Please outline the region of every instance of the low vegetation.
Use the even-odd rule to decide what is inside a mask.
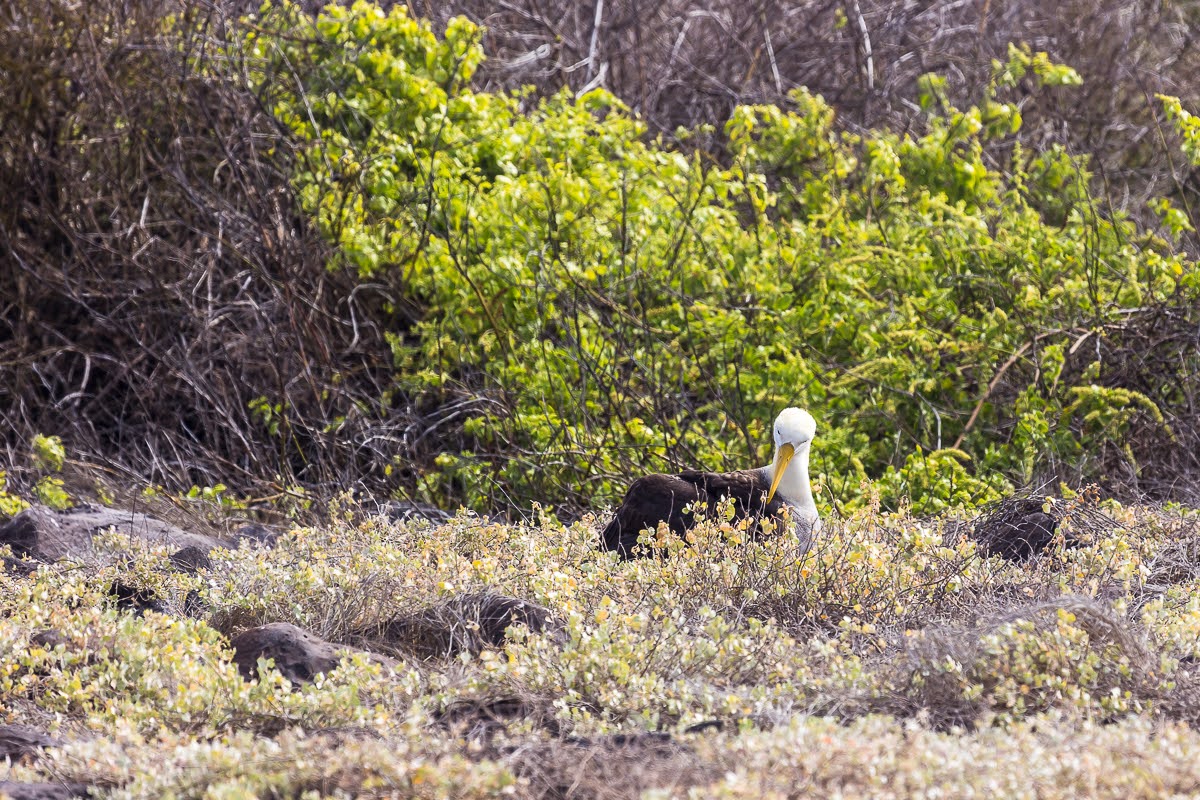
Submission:
[[[213,551],[210,567],[181,573],[159,548],[134,548],[121,534],[101,538],[94,559],[42,567],[30,576],[0,575],[0,695],[7,720],[47,728],[66,744],[11,770],[12,779],[81,781],[112,797],[405,796],[635,797],[641,791],[726,797],[788,796],[798,785],[857,798],[933,790],[955,795],[986,791],[1058,797],[1149,797],[1196,791],[1200,709],[1200,632],[1194,552],[1200,531],[1191,513],[1105,505],[1082,497],[1050,503],[1060,523],[1057,543],[1024,562],[980,555],[971,520],[917,518],[869,510],[830,524],[810,551],[789,535],[749,544],[729,523],[706,522],[686,541],[648,540],[664,557],[625,562],[596,549],[596,520],[502,525],[466,513],[444,524],[396,523],[344,505],[327,525],[293,529],[274,546]],[[330,641],[390,654],[390,661],[359,652],[308,683],[291,684],[264,659],[249,680],[238,672],[226,634],[282,620]],[[540,611],[492,634],[477,608],[488,597],[516,597]],[[160,610],[134,614],[106,593],[113,580],[158,598]],[[475,645],[445,647],[456,629],[480,632]],[[400,639],[388,637],[389,622],[425,619]]]

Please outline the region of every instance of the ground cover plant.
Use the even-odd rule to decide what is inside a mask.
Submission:
[[[275,544],[214,551],[208,566],[183,572],[162,547],[135,547],[121,534],[102,536],[92,557],[0,575],[0,700],[6,721],[48,730],[59,743],[8,770],[7,781],[81,783],[108,797],[516,796],[520,797],[791,796],[799,789],[851,797],[909,796],[928,791],[1058,797],[1153,797],[1197,791],[1200,632],[1194,552],[1200,534],[1194,514],[1145,507],[1126,508],[1081,497],[1048,504],[1060,523],[1057,543],[1021,562],[983,556],[976,547],[978,520],[919,518],[867,509],[829,526],[810,549],[790,535],[750,543],[729,523],[706,522],[685,541],[660,540],[664,558],[625,562],[596,549],[596,520],[499,523],[465,513],[445,523],[395,522],[350,504],[339,505],[326,525],[293,528]],[[284,621],[351,650],[321,674],[289,679],[267,658],[240,670],[230,646],[239,631]],[[156,609],[137,612],[107,594],[115,580],[156,598]],[[542,611],[499,622],[478,609],[507,597]]]

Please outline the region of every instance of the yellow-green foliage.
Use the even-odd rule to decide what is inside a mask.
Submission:
[[[60,437],[37,434],[30,443],[29,456],[33,467],[36,473],[42,473],[32,487],[32,493],[38,502],[56,509],[64,509],[72,505],[73,501],[65,489],[64,481],[54,474],[62,471],[66,458],[65,447]],[[0,470],[0,517],[10,517],[29,507],[29,502],[16,494],[6,491],[8,476],[5,470]]]
[[[7,483],[7,474],[5,470],[0,470],[0,517],[11,517],[28,507],[28,503],[16,494],[9,493],[6,489]]]
[[[31,448],[34,464],[39,469],[46,472],[58,472],[62,470],[66,455],[64,446],[60,437],[37,434],[32,441]]]
[[[66,491],[62,480],[53,476],[43,476],[33,488],[34,495],[40,503],[55,509],[66,509],[72,505],[72,499]]]
[[[1080,344],[1126,319],[1125,311],[1195,288],[1191,263],[1130,244],[1137,233],[1125,219],[1097,216],[1084,162],[1058,150],[1015,153],[1006,165],[985,162],[983,145],[1020,128],[1020,113],[1005,96],[1023,77],[1050,88],[1078,84],[1077,73],[1025,48],[1013,48],[978,108],[949,107],[935,75],[924,82],[928,129],[924,135],[839,134],[829,104],[800,89],[790,105],[736,108],[723,132],[727,162],[683,154],[654,139],[618,99],[602,91],[535,99],[472,90],[471,77],[483,58],[478,28],[458,17],[440,38],[397,4],[388,13],[362,1],[309,16],[286,4],[268,10],[247,45],[265,64],[262,81],[275,114],[306,146],[293,180],[305,210],[338,248],[337,261],[370,282],[386,281],[419,311],[416,322],[391,331],[398,394],[426,407],[465,399],[458,446],[421,466],[415,488],[438,502],[604,502],[621,492],[627,471],[664,468],[680,461],[714,469],[767,458],[771,416],[789,403],[812,407],[820,428],[814,466],[840,501],[857,504],[863,477],[883,477],[881,500],[892,508],[908,497],[923,512],[985,499],[1048,464],[1081,463],[1078,454],[1107,441],[1124,448],[1137,425],[1156,426],[1173,387],[1133,397],[1092,388],[1103,363]],[[1010,391],[997,403],[987,387],[1002,376]]]

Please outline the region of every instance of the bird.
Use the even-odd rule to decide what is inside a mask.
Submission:
[[[803,534],[816,534],[821,524],[809,480],[809,460],[811,443],[816,433],[816,422],[807,410],[791,407],[783,410],[775,420],[773,430],[775,451],[772,463],[760,468],[721,473],[686,471],[675,474],[651,474],[636,479],[629,487],[619,507],[603,532],[603,549],[617,552],[623,560],[635,557],[634,549],[641,531],[665,521],[672,533],[681,536],[702,516],[714,514],[721,499],[732,500],[735,519],[753,518],[752,534],[758,535],[762,518],[771,517]]]

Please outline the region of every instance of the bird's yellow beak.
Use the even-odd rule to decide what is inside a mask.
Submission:
[[[789,462],[794,455],[795,451],[793,445],[789,443],[785,443],[779,449],[776,455],[773,478],[771,486],[768,493],[766,502],[770,503],[775,493]]]

